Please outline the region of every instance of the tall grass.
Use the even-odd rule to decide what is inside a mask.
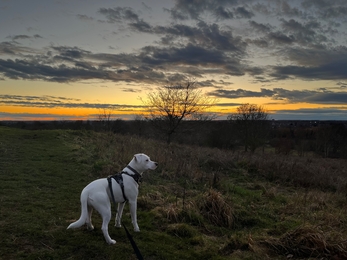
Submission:
[[[278,154],[271,151],[267,152],[251,153],[243,152],[236,150],[224,150],[192,146],[179,145],[175,144],[168,145],[164,143],[138,138],[134,136],[130,137],[126,136],[101,133],[95,133],[93,140],[87,139],[90,145],[94,146],[95,168],[110,171],[110,166],[113,169],[121,169],[135,153],[142,152],[149,154],[152,158],[160,162],[161,174],[168,178],[186,178],[192,181],[200,181],[204,182],[208,179],[212,183],[218,174],[232,171],[237,168],[245,170],[248,174],[266,178],[271,181],[279,181],[284,184],[292,185],[300,187],[308,187],[335,191],[343,193],[347,193],[347,165],[346,160],[321,158],[312,156],[308,157],[304,157]],[[102,167],[98,168],[99,163]]]

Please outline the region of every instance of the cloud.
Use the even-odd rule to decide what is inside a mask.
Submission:
[[[1,112],[0,110],[0,120],[3,121],[57,121],[63,123],[64,121],[71,120],[75,121],[76,120],[98,120],[100,116],[101,112],[98,114],[73,115],[61,114],[39,113],[35,114],[29,113],[15,113]],[[135,119],[135,115],[126,113],[126,114],[119,113],[112,115],[112,120],[118,120],[116,119],[127,120],[131,120]]]
[[[93,17],[85,15],[77,14],[77,18],[84,21],[92,21],[95,19]]]
[[[247,18],[249,19],[253,17],[255,15],[251,12],[253,11],[246,10],[248,9],[243,6],[239,7],[238,7],[234,9],[235,15],[238,18]]]
[[[201,77],[205,73],[212,73],[234,75],[245,75],[244,64],[241,64],[241,59],[247,44],[241,41],[239,37],[234,37],[230,31],[223,30],[216,24],[209,25],[203,22],[199,22],[196,27],[183,25],[159,26],[139,25],[143,21],[136,18],[138,26],[131,25],[133,30],[155,34],[174,39],[163,46],[150,45],[142,48],[135,54],[131,53],[111,54],[86,51],[78,47],[60,46],[51,46],[46,49],[46,53],[38,54],[33,49],[31,55],[26,55],[25,59],[20,57],[23,52],[17,44],[9,43],[0,45],[0,50],[18,58],[14,59],[0,59],[0,72],[6,77],[13,79],[42,80],[60,82],[71,82],[92,79],[115,81],[158,83],[162,84],[172,78],[172,70],[195,77]],[[183,37],[187,40],[183,43],[176,40]]]
[[[84,117],[82,116],[78,117],[73,115],[59,114],[39,113],[35,114],[29,113],[15,113],[1,112],[0,110],[0,120],[3,121],[36,121],[41,119],[42,120],[72,120],[89,119],[88,116]]]
[[[175,0],[175,6],[172,8],[167,10],[171,15],[172,18],[178,20],[185,20],[189,19],[198,20],[202,20],[202,17],[207,13],[212,13],[216,20],[222,19],[245,18],[250,18],[255,15],[244,6],[237,6],[243,2],[236,0],[231,0],[227,1],[223,0],[203,0],[195,1]]]
[[[123,20],[132,21],[139,21],[139,17],[134,11],[132,8],[124,7],[118,7],[114,8],[101,8],[99,9],[99,13],[107,17],[107,22],[112,23],[117,23],[125,21]]]
[[[250,82],[273,82],[295,78],[307,80],[331,80],[342,81],[347,79],[346,71],[347,49],[344,36],[347,33],[343,14],[347,13],[347,2],[342,0],[330,1],[321,0],[285,1],[270,1],[266,2],[254,0],[200,0],[196,1],[174,0],[172,9],[164,9],[174,19],[162,24],[152,23],[142,17],[142,11],[151,13],[150,7],[143,3],[141,12],[130,7],[98,8],[96,14],[103,17],[106,23],[121,25],[119,30],[127,30],[153,37],[153,42],[146,42],[146,46],[140,47],[133,51],[114,54],[95,51],[88,51],[79,46],[63,46],[55,44],[36,49],[18,43],[27,39],[39,41],[45,39],[40,35],[29,35],[21,34],[8,36],[8,41],[0,42],[0,77],[4,79],[37,80],[63,83],[90,80],[155,84],[163,84],[172,79],[182,79],[193,77],[203,80],[206,75],[223,76],[251,76]],[[98,19],[85,14],[78,14],[77,18],[89,24]],[[262,57],[271,57],[277,63],[269,62]],[[261,60],[257,64],[254,60]]]
[[[82,80],[93,79],[107,79],[107,72],[94,69],[90,69],[88,70],[77,67],[70,67],[64,64],[54,66],[43,64],[33,60],[30,61],[17,59],[13,61],[9,59],[5,60],[0,59],[0,70],[5,77],[12,79],[42,80],[46,81],[59,82],[66,82]]]
[[[6,38],[10,39],[15,42],[15,41],[19,40],[34,39],[44,38],[38,34],[36,34],[32,36],[28,35],[11,35],[7,37]]]
[[[270,74],[272,77],[280,79],[292,77],[305,79],[310,80],[318,79],[323,80],[347,80],[347,60],[343,57],[340,58],[328,63],[317,66],[308,67],[291,65],[287,66],[274,66],[273,68],[274,72]]]
[[[345,121],[346,119],[346,108],[342,107],[331,107],[329,108],[324,108],[306,109],[284,110],[270,111],[270,118],[278,120],[318,120],[316,121],[323,120],[338,120]]]
[[[217,89],[209,93],[209,95],[214,97],[232,99],[256,97],[265,97],[270,98],[273,100],[281,100],[285,101],[289,103],[301,103],[301,102],[317,104],[336,104],[347,105],[347,92],[333,92],[325,89],[323,90],[288,90],[281,88],[267,89],[263,88],[258,91],[251,91],[242,89],[232,90],[221,89]]]
[[[271,31],[272,30],[272,26],[270,24],[266,24],[255,22],[257,21],[250,20],[249,23],[252,28],[258,32],[266,33]]]
[[[143,106],[139,105],[112,104],[93,103],[89,103],[83,102],[79,99],[75,99],[63,97],[47,96],[32,96],[10,95],[0,95],[0,105],[13,106],[31,107],[46,108],[80,108],[103,109],[116,109],[118,111],[143,108]]]

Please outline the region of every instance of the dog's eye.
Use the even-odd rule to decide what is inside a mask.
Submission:
[[[147,162],[150,160],[146,159],[146,163]]]

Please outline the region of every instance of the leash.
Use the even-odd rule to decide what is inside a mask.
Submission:
[[[128,174],[124,172],[119,173],[121,174],[117,174],[112,176],[108,176],[107,178],[110,191],[113,203],[114,203],[115,208],[117,208],[117,204],[114,197],[112,186],[112,178],[114,178],[121,187],[123,195],[124,200],[125,199],[123,203],[124,203],[128,200],[127,199],[124,192],[124,185],[122,175],[123,173]],[[140,251],[132,237],[125,225],[123,224],[126,234],[129,240],[138,259],[139,260],[144,260],[143,256],[142,256]],[[117,211],[116,218],[118,214],[118,212]],[[138,181],[134,178],[137,183]],[[127,174],[130,176],[132,175]]]

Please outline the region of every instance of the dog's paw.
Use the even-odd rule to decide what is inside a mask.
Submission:
[[[87,230],[90,231],[94,230],[94,226],[92,225],[87,225]]]
[[[136,232],[140,232],[140,229],[139,228],[135,228],[134,231]]]
[[[110,239],[112,240],[108,241],[108,244],[111,245],[116,244],[116,240]]]
[[[118,228],[121,228],[123,226],[120,224],[116,224],[114,225]]]

